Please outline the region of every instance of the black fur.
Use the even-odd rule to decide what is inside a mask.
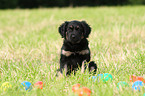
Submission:
[[[91,31],[91,29],[89,25],[84,21],[71,21],[69,22],[67,21],[60,25],[59,30],[60,35],[64,38],[63,44],[61,50],[60,67],[60,71],[62,74],[64,70],[66,75],[67,75],[71,73],[73,70],[74,74],[76,70],[78,70],[79,66],[81,69],[83,62],[89,62],[88,67],[88,68],[90,72],[93,71],[95,73],[97,69],[97,65],[92,61],[90,63],[90,50],[88,46],[88,41],[87,39]],[[86,63],[84,66],[84,69],[86,69]]]

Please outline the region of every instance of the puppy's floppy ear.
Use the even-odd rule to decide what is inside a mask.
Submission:
[[[66,34],[66,28],[68,24],[68,22],[66,21],[62,24],[61,24],[58,30],[60,34],[62,37],[63,38],[65,38]]]
[[[91,30],[90,26],[84,21],[81,22],[81,23],[84,29],[84,34],[85,38],[88,38],[89,34],[90,34]]]

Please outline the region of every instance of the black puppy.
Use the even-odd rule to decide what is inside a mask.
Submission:
[[[60,67],[59,71],[61,72],[62,74],[64,70],[65,74],[65,75],[69,75],[72,72],[76,73],[75,72],[75,71],[82,67],[83,68],[85,68],[81,70],[85,70],[87,66],[86,64],[89,63],[88,66],[90,72],[94,71],[93,72],[95,73],[97,69],[97,65],[92,61],[90,63],[90,50],[88,46],[88,41],[87,39],[91,31],[91,29],[89,25],[84,21],[69,21],[71,22],[66,21],[66,22],[59,26],[59,32],[64,40],[63,45],[61,49]]]

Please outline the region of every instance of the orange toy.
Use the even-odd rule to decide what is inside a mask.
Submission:
[[[80,84],[75,84],[75,86],[74,84],[72,88],[73,92],[74,92],[78,94],[78,96],[91,96],[91,90],[89,88],[85,87],[80,88]]]
[[[141,81],[143,81],[145,84],[145,79],[143,77],[134,75],[131,75],[130,78],[130,82]]]
[[[80,88],[80,84],[75,84],[74,86],[73,84],[72,91],[75,92]]]
[[[77,92],[79,96],[91,96],[91,90],[90,89],[86,87],[83,87],[79,89],[78,88]]]

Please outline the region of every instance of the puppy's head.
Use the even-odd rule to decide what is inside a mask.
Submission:
[[[90,26],[84,21],[79,22],[81,21],[71,21],[69,22],[67,21],[65,22],[61,25],[60,24],[59,31],[60,35],[61,33],[62,38],[63,38],[70,42],[74,44],[79,43],[82,39],[87,38],[88,38],[89,34],[90,34],[91,30]]]

